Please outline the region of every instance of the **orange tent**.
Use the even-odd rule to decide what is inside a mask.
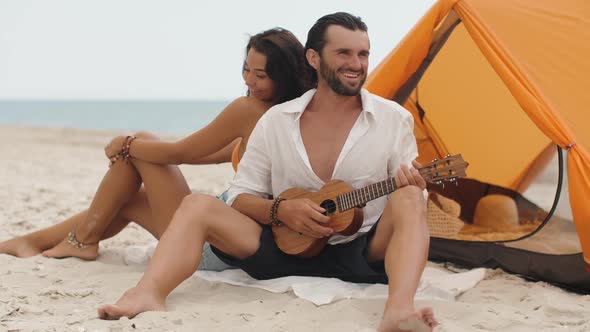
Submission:
[[[366,86],[369,91],[386,98],[398,101],[414,114],[416,135],[422,162],[460,152],[470,164],[467,175],[471,178],[522,193],[529,183],[527,177],[541,159],[548,146],[556,145],[567,151],[567,168],[571,209],[585,262],[590,265],[590,204],[584,202],[590,201],[590,111],[590,38],[590,2],[586,0],[439,0],[400,43],[369,76]]]

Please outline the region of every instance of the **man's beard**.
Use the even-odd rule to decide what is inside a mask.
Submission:
[[[326,63],[325,63],[320,56],[320,73],[321,77],[325,80],[329,87],[336,93],[343,96],[358,96],[366,79],[366,73],[363,72],[359,75],[362,75],[360,83],[357,87],[349,87],[344,84],[338,79],[336,75],[336,71]]]

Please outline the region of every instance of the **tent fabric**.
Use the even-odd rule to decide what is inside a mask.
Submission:
[[[590,46],[590,3],[586,0],[439,0],[424,16],[400,43],[370,74],[365,87],[370,91],[385,98],[394,99],[399,90],[416,80],[411,94],[401,101],[420,121],[416,121],[416,132],[421,158],[442,158],[446,154],[462,153],[467,161],[471,162],[469,176],[515,190],[540,154],[552,143],[567,151],[570,204],[585,263],[590,264],[590,205],[583,202],[590,200],[590,112],[586,111],[590,101]],[[440,52],[433,55],[432,51],[449,27],[448,19],[457,16],[460,21]],[[483,90],[492,93],[498,98],[479,100],[469,94]],[[483,77],[468,77],[475,73],[471,70],[460,71],[464,67],[483,69],[485,65],[489,68]],[[487,130],[485,125],[503,125],[502,130]],[[480,88],[461,93],[461,88],[468,89],[473,82]],[[416,76],[424,64],[429,66],[420,78]],[[493,160],[490,155],[498,146],[502,148]],[[472,140],[470,135],[477,135],[478,140]],[[456,78],[465,75],[463,82]],[[461,56],[450,56],[457,51]]]
[[[460,243],[442,238],[433,238],[430,243],[430,252],[429,259],[435,261],[445,261],[447,257],[453,256],[459,258],[458,264],[469,267],[501,268],[509,272],[521,275],[529,279],[546,281],[587,295],[590,284],[583,266],[582,254],[551,255],[507,247],[500,244],[486,244],[479,242]],[[553,266],[551,270],[547,270],[546,265]],[[524,259],[528,264],[522,264]]]

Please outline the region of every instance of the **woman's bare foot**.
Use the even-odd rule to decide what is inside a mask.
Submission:
[[[92,244],[87,245],[85,248],[81,249],[69,243],[67,239],[64,239],[58,244],[54,247],[48,250],[41,252],[43,256],[51,258],[60,258],[75,257],[80,258],[84,260],[95,260],[98,255],[98,243]]]
[[[415,310],[394,310],[394,308],[387,308],[380,325],[377,331],[386,332],[400,332],[404,331],[421,332],[431,332],[439,324],[434,317],[434,314],[431,308],[423,308],[417,311]]]
[[[111,320],[117,320],[123,317],[133,318],[140,313],[148,311],[166,311],[164,300],[159,298],[152,292],[136,287],[128,290],[123,295],[114,305],[109,304],[100,306],[98,309],[98,316],[100,319]]]
[[[24,237],[18,237],[13,239],[2,242],[0,242],[0,254],[6,254],[15,256],[20,258],[24,258],[31,257],[37,255],[41,253],[41,249],[36,246],[33,242]]]

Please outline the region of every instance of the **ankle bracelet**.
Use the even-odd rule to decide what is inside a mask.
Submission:
[[[68,233],[67,240],[67,242],[71,245],[79,249],[83,249],[91,245],[94,245],[99,243],[97,242],[87,243],[81,242],[77,239],[76,235],[75,230],[73,230]]]

